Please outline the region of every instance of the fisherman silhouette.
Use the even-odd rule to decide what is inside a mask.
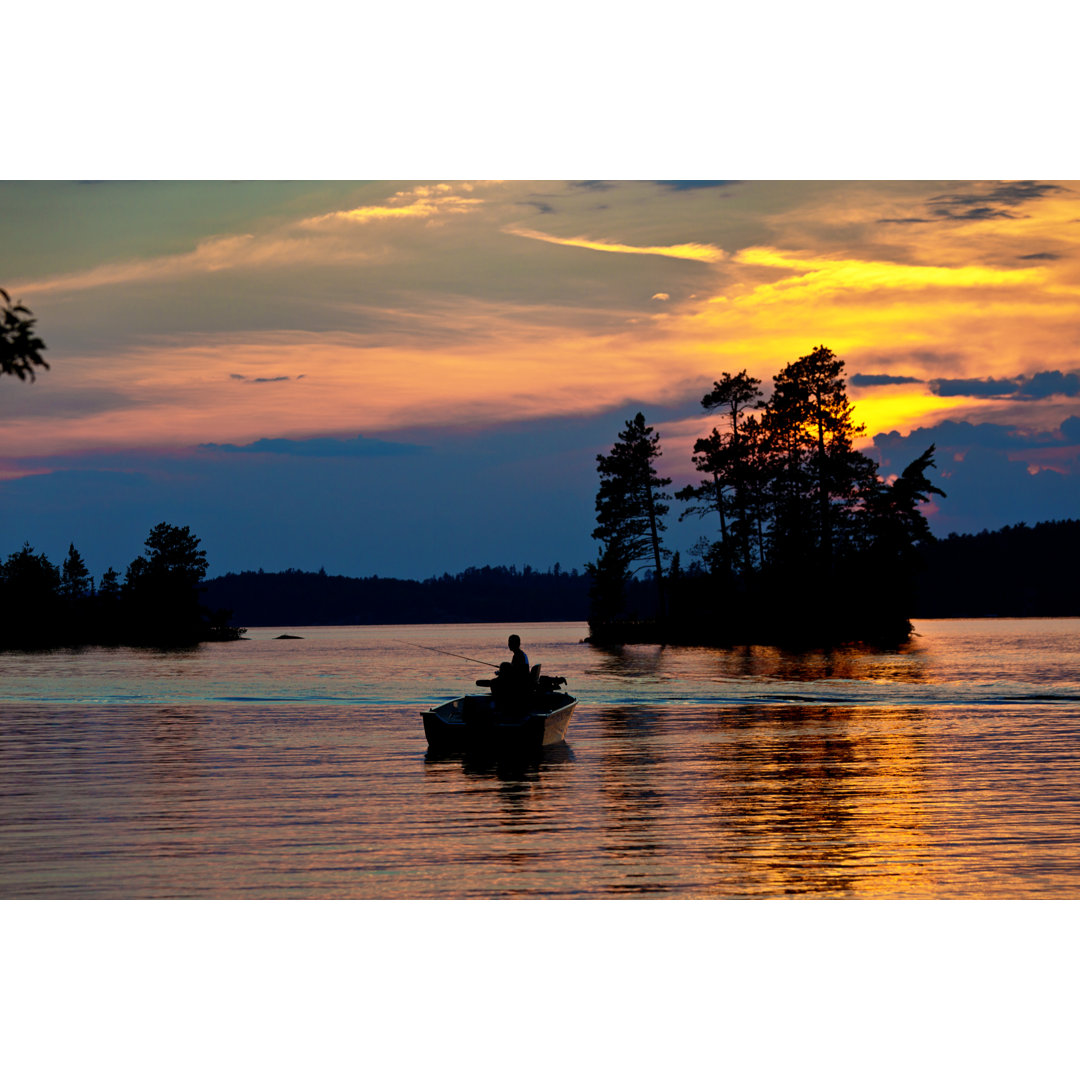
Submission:
[[[513,634],[508,637],[507,647],[512,651],[512,660],[500,665],[500,677],[505,673],[509,675],[511,681],[520,681],[524,683],[528,683],[530,672],[530,666],[528,656],[521,648],[520,636]]]
[[[507,646],[512,652],[511,660],[500,664],[497,677],[489,682],[498,708],[511,710],[523,707],[532,689],[531,671],[528,656],[521,648],[520,636],[513,634],[508,637]],[[478,683],[486,682],[478,679]]]

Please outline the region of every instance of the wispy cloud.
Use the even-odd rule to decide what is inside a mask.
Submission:
[[[723,250],[712,245],[693,242],[669,245],[639,246],[604,240],[596,240],[581,236],[571,237],[557,237],[540,231],[519,227],[506,227],[503,231],[510,235],[555,244],[602,252],[638,255],[651,255],[710,263],[719,262],[728,257]]]
[[[666,188],[674,192],[682,192],[705,189],[725,188],[741,184],[744,181],[734,180],[654,180],[653,183]]]
[[[457,194],[453,185],[447,184],[428,185],[395,194],[386,205],[368,205],[341,211],[335,211],[305,219],[300,224],[305,227],[317,227],[330,223],[346,222],[354,224],[364,224],[376,221],[416,218],[435,218],[439,216],[467,213],[482,205],[483,200],[477,197]],[[464,189],[470,192],[471,186],[465,185]]]
[[[928,210],[937,217],[970,220],[980,220],[1015,217],[1014,209],[1028,202],[1061,192],[1062,188],[1058,185],[1028,181],[1007,183],[976,184],[971,191],[944,194],[933,197],[927,201]]]
[[[230,373],[229,378],[237,381],[256,384],[286,382],[306,378],[303,374],[296,376],[281,375],[277,376],[262,376],[256,377],[235,373]]]
[[[311,266],[366,262],[381,255],[380,250],[349,241],[349,227],[385,223],[429,222],[470,213],[482,204],[482,199],[456,193],[450,185],[434,185],[396,193],[383,204],[362,206],[289,221],[262,232],[210,236],[197,241],[192,250],[175,254],[105,263],[84,271],[64,273],[34,281],[17,282],[19,289],[35,295],[74,292],[89,289],[203,276],[239,269],[261,270],[276,266]]]
[[[770,267],[792,271],[799,275],[804,284],[817,281],[823,288],[867,291],[885,289],[890,291],[916,289],[979,288],[1037,283],[1046,280],[1044,268],[1001,268],[977,265],[949,266],[901,263],[881,260],[810,255],[764,247],[742,249],[734,257],[734,261],[751,266]]]
[[[428,448],[415,444],[401,443],[358,435],[351,439],[341,439],[326,437],[315,437],[307,439],[265,438],[245,444],[202,443],[199,448],[203,450],[231,453],[268,454],[307,457],[342,458],[400,456],[427,452]]]

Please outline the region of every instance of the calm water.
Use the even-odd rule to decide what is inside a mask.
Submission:
[[[1079,897],[1080,893],[1080,620],[922,621],[913,644],[902,651],[792,655],[765,648],[730,650],[636,646],[609,653],[582,644],[583,624],[303,628],[303,640],[275,640],[281,629],[250,630],[250,640],[177,653],[96,649],[0,657],[0,897],[428,898],[525,897]],[[565,744],[526,764],[428,756],[419,710],[470,690],[482,667],[403,644],[403,640],[499,662],[512,629],[547,674],[564,674],[579,702]]]

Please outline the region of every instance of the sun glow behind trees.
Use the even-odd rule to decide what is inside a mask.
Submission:
[[[651,463],[660,456],[659,440],[640,413],[626,425],[610,455],[598,457],[600,478],[595,536],[604,546],[589,570],[594,580],[592,626],[595,640],[798,641],[819,643],[854,639],[903,640],[910,631],[915,544],[931,535],[920,508],[933,495],[945,495],[925,475],[934,464],[932,444],[890,483],[880,480],[875,463],[854,447],[860,428],[853,420],[840,359],[828,347],[819,346],[777,373],[769,399],[758,398],[759,381],[744,372],[723,374],[701,401],[705,410],[721,409],[724,421],[694,445],[694,465],[704,479],[675,493],[689,505],[683,515],[718,518],[718,539],[703,538],[687,577],[675,558],[664,571],[654,509],[668,480],[657,475]],[[658,596],[654,621],[644,627],[625,606],[626,586],[634,570],[651,553]]]

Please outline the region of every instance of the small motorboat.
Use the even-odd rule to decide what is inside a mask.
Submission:
[[[497,679],[477,680],[477,685],[490,687],[492,693],[467,695],[450,701],[422,714],[426,737],[430,748],[436,750],[479,748],[501,750],[534,750],[562,743],[577,699],[560,689],[567,682],[563,677],[540,676],[540,664],[530,672],[532,684],[523,694],[500,693]]]

